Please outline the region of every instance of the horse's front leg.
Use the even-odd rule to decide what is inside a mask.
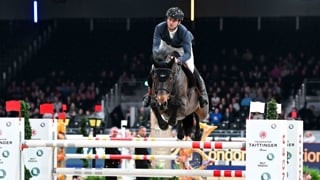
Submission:
[[[168,119],[168,124],[172,126],[176,125],[176,123],[178,108],[181,107],[182,103],[182,102],[175,99],[172,99],[172,106],[169,108],[172,108],[169,120]]]
[[[168,128],[168,124],[162,117],[158,108],[158,107],[155,102],[152,102],[150,105],[150,106],[154,113],[158,123],[160,129],[163,130],[167,130]]]
[[[181,140],[184,138],[185,134],[183,128],[182,120],[180,120],[179,122],[178,120],[177,127],[177,137],[180,141]]]
[[[177,113],[177,111],[178,107],[174,105],[172,108],[172,112],[168,121],[168,124],[172,126],[176,125]]]

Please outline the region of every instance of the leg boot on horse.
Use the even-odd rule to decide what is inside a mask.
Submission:
[[[143,105],[144,107],[148,107],[150,104],[152,92],[152,77],[151,73],[152,75],[152,70],[151,70],[149,75],[148,78],[147,83],[148,81],[148,90],[147,94],[143,97]]]
[[[202,78],[198,70],[196,69],[198,68],[194,68],[194,73],[193,73],[196,80],[197,85],[199,90],[200,90],[199,101],[201,109],[202,108],[207,105],[208,105],[208,95],[206,90],[205,83]]]
[[[152,91],[151,87],[148,88],[148,92],[143,98],[143,105],[144,107],[148,107],[150,104],[151,99]]]

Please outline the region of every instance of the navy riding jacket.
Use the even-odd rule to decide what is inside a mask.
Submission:
[[[182,56],[178,58],[181,62],[184,62],[188,60],[191,56],[192,46],[192,42],[194,38],[192,34],[184,25],[180,24],[179,23],[177,31],[172,39],[170,37],[169,32],[166,21],[160,23],[155,27],[153,39],[153,46],[152,50],[153,54],[156,54],[159,50],[161,39],[169,45],[175,48],[183,48],[184,52]]]

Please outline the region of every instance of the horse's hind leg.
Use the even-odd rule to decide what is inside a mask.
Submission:
[[[193,123],[197,123],[193,126],[195,126],[195,130],[194,139],[196,141],[200,141],[201,139],[202,134],[201,136],[200,126],[199,121],[200,123],[200,119],[197,115],[197,114],[194,113],[194,120],[195,122]]]
[[[190,138],[192,137],[193,127],[194,126],[193,119],[193,117],[194,119],[193,114],[191,114],[187,116],[182,120],[181,120],[183,123],[183,129],[185,136],[189,137]]]

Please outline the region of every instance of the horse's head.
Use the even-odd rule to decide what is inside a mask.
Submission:
[[[164,104],[170,99],[170,95],[172,92],[174,85],[175,77],[174,79],[175,73],[175,60],[174,56],[161,54],[159,56],[155,56],[152,60],[154,66],[152,80],[153,78],[153,87],[157,102],[160,104]]]

